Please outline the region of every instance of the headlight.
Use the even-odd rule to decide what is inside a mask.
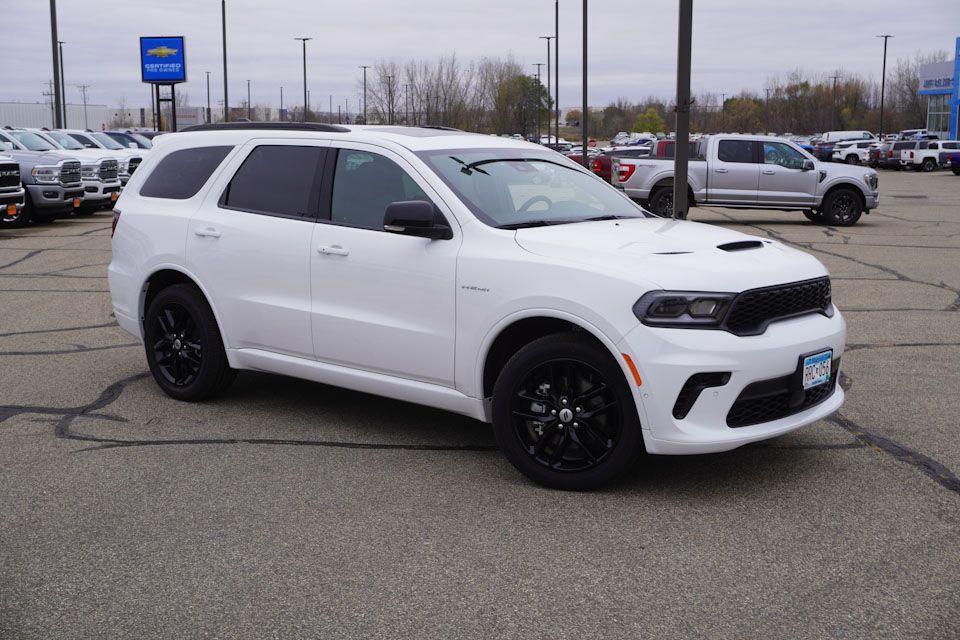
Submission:
[[[673,291],[652,291],[641,297],[633,306],[633,312],[643,324],[651,326],[701,328],[717,327],[721,324],[736,293],[691,292]]]
[[[864,173],[864,181],[871,189],[876,190],[878,186],[878,178],[877,174],[873,173]]]
[[[84,179],[97,179],[99,176],[99,165],[81,165],[81,177]]]
[[[118,159],[118,171],[121,173],[126,173],[128,170],[128,160],[124,159]]]
[[[55,166],[35,166],[31,171],[31,175],[33,176],[37,183],[48,184],[53,184],[59,182],[60,176],[60,168]]]

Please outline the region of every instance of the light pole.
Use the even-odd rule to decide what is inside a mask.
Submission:
[[[222,37],[223,59],[223,102],[224,122],[229,122],[228,89],[227,60],[226,18],[226,0],[222,0],[221,6],[222,10]]]
[[[206,116],[207,124],[212,123],[212,118],[210,90],[210,72],[206,70],[206,83],[207,99]]]
[[[888,39],[894,37],[894,36],[888,34],[875,36],[883,39],[884,44],[883,49],[882,77],[881,84],[880,109],[879,130],[880,139],[883,140],[884,132],[884,105],[885,83],[885,76],[887,53],[887,47]]]
[[[725,124],[724,120],[725,110],[725,99],[727,94],[721,93],[720,118],[720,128],[722,133]]]
[[[280,121],[284,121],[283,104],[283,87],[281,84],[280,89],[280,103],[278,117]]]
[[[63,127],[67,129],[67,100],[65,90],[65,80],[63,54],[63,47],[64,41],[58,41],[59,62],[60,70],[61,94],[63,101],[62,107],[63,113],[62,117],[63,121]]]
[[[541,67],[546,65],[543,63],[535,63],[532,65],[537,67],[537,92],[536,94],[537,110],[536,120],[537,124],[537,142],[539,143],[541,135],[541,111],[542,113],[541,104],[542,104],[541,99],[542,95],[541,90],[542,86],[541,77]]]
[[[837,91],[837,81],[840,77],[839,75],[836,75],[828,77],[833,80],[833,97],[832,101],[831,124],[832,127],[835,131],[837,127],[836,120],[836,113]]]
[[[555,80],[554,87],[555,97],[554,101],[555,115],[555,140],[558,145],[559,143],[560,109],[559,104],[559,0],[555,0],[555,16],[554,57],[555,55],[554,66]]]
[[[551,136],[551,121],[552,109],[550,105],[552,97],[551,51],[551,42],[554,38],[554,36],[541,36],[540,39],[546,40],[547,46],[547,65],[548,95],[548,105],[547,132],[548,144]]]
[[[392,81],[394,76],[390,75],[386,75],[385,77],[387,81],[388,102],[387,109],[388,113],[387,114],[388,124],[391,125],[393,124],[393,102]]]
[[[582,151],[581,158],[583,167],[589,170],[588,157],[588,75],[588,15],[587,0],[583,0],[582,13],[583,11],[583,33],[582,56],[583,54],[582,87],[582,109],[581,120],[582,142]]]
[[[673,187],[673,207],[672,218],[677,219],[686,219],[688,211],[688,183],[689,127],[691,56],[692,32],[692,0],[679,0],[677,75],[675,141],[675,161]]]
[[[306,45],[307,41],[312,40],[312,37],[297,37],[293,39],[302,41],[303,49],[303,80],[304,102],[303,122],[307,121],[308,102],[307,89],[306,57]]]
[[[62,119],[63,101],[62,88],[60,76],[60,70],[58,44],[58,37],[56,9],[56,0],[50,0],[50,12],[51,30],[53,74],[54,123],[56,128],[63,128],[63,123]]]
[[[247,85],[247,118],[250,122],[253,120],[252,116],[251,93],[251,82],[249,79],[246,81]]]
[[[371,67],[365,65],[359,66],[363,71],[363,123],[364,125],[368,124],[367,119],[367,69]]]

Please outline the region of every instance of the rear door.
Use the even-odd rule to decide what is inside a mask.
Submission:
[[[712,202],[752,204],[757,202],[758,197],[760,166],[759,161],[759,142],[751,140],[731,138],[718,140],[716,159],[708,163],[708,200]]]
[[[803,163],[806,157],[790,145],[782,142],[764,141],[762,145],[763,162],[760,167],[758,194],[758,200],[761,204],[797,206],[807,205],[812,206],[819,176],[817,171],[803,169]]]
[[[326,156],[327,141],[270,138],[249,141],[218,177],[204,204],[191,220],[186,241],[186,252],[190,267],[197,272],[217,307],[231,349],[254,349],[312,359],[314,355],[310,324],[310,248],[319,199],[320,176]]]

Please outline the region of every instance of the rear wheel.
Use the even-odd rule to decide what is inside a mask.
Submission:
[[[953,174],[956,175],[960,176],[960,166],[953,166],[952,169]]]
[[[673,215],[673,191],[672,186],[668,187],[660,187],[653,193],[649,201],[649,208],[650,212],[660,217],[668,218]]]
[[[921,166],[922,171],[927,172],[931,172],[936,170],[937,166],[936,161],[932,158],[926,158],[923,162]]]
[[[861,216],[863,207],[860,197],[852,188],[841,188],[829,193],[825,198],[822,209],[825,222],[832,226],[849,226],[855,224]]]
[[[807,219],[813,222],[819,224],[823,224],[824,218],[822,211],[812,210],[814,209],[807,209],[803,211],[803,213]]]
[[[851,154],[846,157],[846,163],[849,164],[854,165],[859,164],[859,158],[857,155]]]
[[[493,428],[499,445],[510,462],[522,473],[535,482],[549,487],[567,490],[588,490],[598,488],[623,472],[642,450],[642,434],[634,400],[620,367],[610,355],[586,338],[576,333],[548,335],[525,346],[508,361],[495,384],[493,399]]]
[[[236,370],[229,367],[218,327],[212,311],[203,296],[195,286],[178,283],[160,291],[151,303],[144,319],[144,342],[148,364],[156,382],[166,394],[178,400],[195,401],[212,397],[225,391],[236,377]]]

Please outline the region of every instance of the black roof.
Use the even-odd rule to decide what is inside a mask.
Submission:
[[[272,122],[228,122],[224,123],[217,123],[188,126],[181,130],[182,132],[232,130],[288,130],[344,133],[351,131],[344,127],[330,124],[314,123]]]

